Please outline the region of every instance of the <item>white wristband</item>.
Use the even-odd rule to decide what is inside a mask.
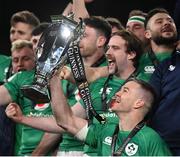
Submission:
[[[80,130],[79,130],[75,136],[76,138],[82,141],[85,141],[89,128],[88,129],[88,124],[87,124]]]

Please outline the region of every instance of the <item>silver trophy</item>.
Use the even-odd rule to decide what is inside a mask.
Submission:
[[[22,91],[24,95],[25,96],[30,99],[37,103],[42,103],[49,102],[48,89],[48,87],[49,81],[55,70],[61,68],[66,64],[67,60],[67,53],[69,46],[73,40],[80,40],[81,37],[84,31],[84,25],[82,21],[78,23],[69,18],[62,16],[58,19],[58,20],[50,25],[45,31],[42,35],[38,44],[37,51],[37,55],[36,68],[34,80],[32,85],[26,85],[21,88]]]

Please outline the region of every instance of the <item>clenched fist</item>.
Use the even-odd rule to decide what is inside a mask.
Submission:
[[[17,122],[21,122],[23,117],[23,116],[22,112],[18,104],[14,103],[10,103],[6,108],[5,113],[6,111],[6,115],[14,121]]]

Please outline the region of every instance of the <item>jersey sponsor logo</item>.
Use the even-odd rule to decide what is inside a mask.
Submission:
[[[118,116],[114,113],[106,112],[108,113],[99,114],[101,115],[106,117],[106,118],[110,117],[111,118],[116,117]]]
[[[49,107],[49,103],[44,103],[46,104],[36,104],[34,108],[34,109],[38,111],[42,111]]]
[[[50,114],[45,114],[41,112],[42,113],[36,113],[31,112],[25,116],[32,117],[52,117],[52,115]]]
[[[169,71],[173,71],[175,68],[175,66],[171,65],[170,65],[168,69]]]
[[[112,89],[111,87],[110,87],[106,89],[106,94],[109,95],[111,93]],[[99,94],[102,94],[103,90],[103,88],[101,88],[99,92]]]
[[[154,66],[145,66],[144,69],[145,73],[153,73],[155,70]]]
[[[108,136],[104,139],[103,143],[109,145],[111,145],[112,141],[112,137]]]
[[[125,151],[128,156],[130,156],[135,155],[138,150],[138,145],[137,145],[134,143],[128,143],[126,147],[125,146]]]

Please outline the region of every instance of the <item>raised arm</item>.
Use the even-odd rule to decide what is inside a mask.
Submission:
[[[74,18],[75,21],[79,21],[79,18],[85,18],[89,17],[89,14],[86,8],[85,4],[85,0],[73,0],[73,4]]]
[[[45,155],[49,152],[55,149],[53,148],[59,143],[61,136],[60,132],[62,132],[62,129],[58,126],[57,125],[55,119],[52,117],[27,117],[23,116],[23,115],[20,108],[17,104],[13,103],[12,103],[7,106],[6,111],[7,116],[16,122],[19,123],[30,126],[31,127],[45,131],[49,131],[47,132],[45,132],[40,142],[36,148],[32,153],[31,155],[34,156],[40,156]],[[48,132],[52,132],[53,133],[48,133]]]
[[[98,79],[103,77],[107,77],[109,75],[108,68],[107,66],[101,67],[91,67],[85,66],[85,70],[87,81],[90,83]],[[71,71],[71,69],[66,66],[64,67],[63,68],[60,73],[59,76],[61,79],[65,79],[73,83],[75,83],[75,81],[73,75]]]
[[[73,12],[73,4],[70,2],[69,2],[63,12],[62,15],[67,16],[71,13]]]
[[[75,135],[80,130],[85,126],[87,125],[87,121],[74,115],[69,105],[67,104],[66,97],[65,97],[61,87],[61,82],[58,76],[56,75],[55,75],[51,78],[50,83],[51,100],[52,108],[53,112],[58,125],[62,127],[65,130],[70,133]]]
[[[72,112],[71,108],[67,105],[66,99],[63,92],[61,88],[61,82],[58,76],[54,76],[51,80],[50,82],[51,86],[50,86],[52,101],[52,107],[54,114],[55,117],[56,115],[57,124],[53,116],[49,117],[28,117],[23,115],[21,110],[19,106],[15,103],[11,103],[7,106],[6,111],[7,116],[16,122],[41,130],[48,132],[57,133],[61,133],[67,131],[74,134],[79,130],[87,123],[84,119],[76,117]]]
[[[34,128],[48,132],[55,133],[60,133],[64,131],[64,130],[57,125],[55,120],[53,116],[49,117],[28,117],[23,115],[21,110],[19,106],[15,103],[11,103],[7,106],[6,111],[6,115],[13,120],[18,123],[20,123]]]
[[[103,77],[108,77],[109,73],[108,71],[108,67],[107,66],[99,67],[89,67],[85,66],[85,70],[88,83],[89,82],[90,83],[94,81]]]

